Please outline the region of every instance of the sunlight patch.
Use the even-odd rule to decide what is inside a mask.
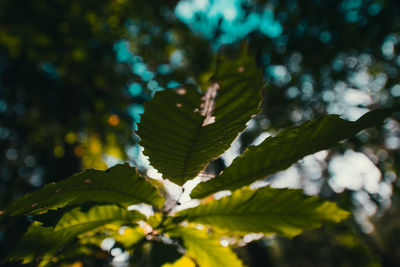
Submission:
[[[379,193],[379,184],[381,177],[381,173],[377,167],[373,164],[369,158],[362,153],[347,150],[343,156],[338,156],[334,157],[329,165],[329,171],[333,177],[329,180],[329,184],[335,192],[342,192],[345,188],[356,191],[363,189],[372,194]]]
[[[202,102],[200,106],[200,114],[205,117],[202,126],[206,126],[215,122],[215,116],[213,116],[213,114],[215,106],[215,100],[217,95],[217,91],[220,89],[220,85],[217,83],[213,83],[208,89],[206,93],[202,98]]]

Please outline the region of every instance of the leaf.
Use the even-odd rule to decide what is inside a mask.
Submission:
[[[216,227],[234,232],[245,233],[263,233],[267,234],[274,233],[282,234],[288,236],[294,236],[300,234],[303,229],[310,229],[318,227],[327,222],[339,222],[347,217],[349,213],[337,207],[335,203],[322,200],[315,196],[309,197],[304,195],[301,190],[287,189],[275,189],[268,187],[264,187],[257,190],[243,189],[235,191],[232,195],[189,209],[181,211],[176,215],[185,217],[189,221]]]
[[[72,267],[83,266],[81,265],[69,265],[73,262],[83,262],[88,259],[93,259],[106,258],[109,252],[103,251],[99,248],[94,248],[88,245],[83,245],[79,243],[72,243],[66,247],[61,255],[57,255],[57,257],[52,259],[52,267],[54,261],[58,262],[56,266],[68,267]]]
[[[99,206],[94,207],[87,212],[82,212],[77,208],[65,214],[60,220],[54,229],[50,227],[43,227],[37,222],[33,223],[17,245],[12,251],[7,259],[12,260],[18,260],[23,259],[24,263],[33,261],[36,258],[44,256],[45,259],[50,258],[56,254],[59,249],[71,241],[79,235],[93,230],[106,224],[130,224],[137,220],[144,219],[145,216],[136,211],[132,211],[113,205]]]
[[[13,250],[9,254],[6,259],[8,261],[12,261],[23,260],[23,263],[28,263],[34,261],[36,257],[42,256],[45,261],[50,259],[55,254],[59,244],[58,240],[62,240],[63,236],[62,231],[52,235],[52,229],[49,227],[42,227],[37,223],[33,223],[25,234],[21,240]]]
[[[173,263],[167,263],[162,266],[163,267],[196,267],[195,262],[194,264],[193,260],[186,256],[184,256],[182,257]]]
[[[342,140],[353,136],[363,129],[371,127],[381,122],[399,107],[391,109],[382,109],[369,112],[356,121],[352,122],[341,119],[336,115],[328,115],[315,120],[306,122],[298,127],[284,130],[274,137],[270,137],[258,146],[251,146],[227,168],[218,176],[213,179],[207,181],[199,184],[191,193],[191,198],[202,198],[219,191],[224,190],[234,190],[279,171],[287,168],[305,156],[321,150],[327,149],[335,145]]]
[[[54,232],[61,231],[66,231],[72,233],[76,233],[76,235],[89,231],[106,224],[113,223],[113,224],[120,223],[131,223],[140,220],[144,220],[146,217],[142,214],[136,211],[129,211],[125,208],[123,208],[113,205],[107,205],[105,206],[96,206],[92,208],[87,212],[83,212],[78,208],[71,211],[65,214],[58,223],[54,229]]]
[[[200,267],[210,267],[221,266],[238,267],[243,266],[242,262],[238,258],[234,252],[228,247],[224,247],[221,245],[219,240],[214,238],[204,230],[200,230],[187,226],[189,227],[179,228],[174,231],[169,233],[170,237],[175,237],[182,238],[186,251],[185,255],[190,258],[194,260]]]
[[[141,144],[144,148],[144,154],[149,157],[151,165],[163,173],[163,177],[181,185],[186,181],[197,176],[200,171],[204,169],[211,160],[216,158],[228,149],[230,145],[240,132],[244,130],[252,115],[259,112],[258,108],[261,100],[260,90],[262,86],[261,73],[256,67],[254,60],[248,57],[245,50],[236,60],[221,60],[217,66],[214,82],[210,86],[206,93],[202,95],[192,86],[186,86],[179,88],[175,91],[167,90],[157,93],[152,100],[144,105],[145,111],[140,124],[138,133],[141,139]]]
[[[144,229],[139,226],[134,226],[136,227],[128,227],[124,228],[121,234],[117,234],[112,236],[115,240],[116,241],[122,244],[126,249],[130,249],[132,248],[141,241],[145,239],[145,234]]]
[[[78,174],[72,176],[67,179],[56,184],[48,184],[43,188],[35,192],[28,194],[12,203],[5,211],[12,216],[38,213],[51,209],[55,209],[71,205],[80,205],[89,202],[97,202],[118,204],[126,207],[133,204],[142,202],[154,205],[160,207],[163,203],[163,198],[153,186],[142,177],[131,167],[127,164],[115,166],[106,171],[101,171],[90,169]]]

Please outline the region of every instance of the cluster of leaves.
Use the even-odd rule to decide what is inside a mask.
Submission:
[[[313,196],[306,196],[300,190],[265,187],[253,189],[250,184],[280,170],[284,170],[305,156],[333,146],[343,139],[353,136],[362,130],[380,123],[397,108],[371,111],[355,122],[343,120],[335,115],[326,116],[283,131],[276,136],[267,138],[259,145],[250,147],[227,168],[212,179],[199,183],[191,193],[192,198],[202,199],[201,204],[193,208],[179,209],[179,198],[171,208],[170,198],[163,184],[143,176],[127,164],[117,165],[105,171],[87,170],[60,182],[49,184],[37,191],[20,198],[1,212],[1,220],[11,223],[19,217],[29,215],[33,222],[17,244],[11,248],[5,261],[39,262],[43,266],[89,254],[107,237],[112,237],[119,245],[132,254],[133,264],[148,266],[240,266],[244,265],[230,247],[221,245],[220,238],[225,237],[240,238],[249,233],[277,234],[292,237],[307,229],[318,227],[325,223],[338,222],[346,218],[349,214],[332,203]],[[235,59],[219,58],[211,84],[207,91],[201,92],[189,85],[157,93],[152,101],[145,104],[145,111],[138,132],[145,155],[149,156],[151,165],[163,174],[163,178],[181,186],[201,173],[211,161],[217,158],[227,149],[253,116],[258,113],[261,102],[262,75],[245,50]],[[136,204],[151,204],[154,214],[147,217],[137,211],[126,208]],[[230,190],[231,194],[219,199],[208,196],[223,190]],[[166,253],[166,259],[160,259],[159,250],[174,249],[175,253]]]

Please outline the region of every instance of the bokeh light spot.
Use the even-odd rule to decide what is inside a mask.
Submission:
[[[64,156],[65,154],[65,150],[62,146],[58,145],[60,146],[56,146],[53,151],[55,157],[60,158]]]
[[[73,132],[68,132],[65,136],[65,140],[68,144],[72,144],[76,142],[77,140],[77,135]]]
[[[119,116],[115,114],[114,114],[110,116],[109,115],[108,122],[111,126],[115,126],[114,127],[118,125],[120,121]]]
[[[76,148],[75,146],[74,153],[77,157],[82,157],[84,153],[84,150],[82,146],[77,146]]]
[[[138,83],[132,83],[129,87],[128,92],[129,90],[130,95],[135,97],[139,96],[142,92],[142,86]]]

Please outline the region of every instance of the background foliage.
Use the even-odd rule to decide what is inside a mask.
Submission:
[[[250,52],[256,57],[267,83],[264,93],[263,111],[240,138],[233,153],[241,153],[261,135],[275,133],[284,127],[295,125],[324,114],[337,113],[348,119],[356,119],[367,110],[397,104],[400,93],[398,69],[400,60],[398,54],[400,18],[397,1],[344,0],[339,1],[232,1],[235,12],[222,12],[220,6],[230,7],[225,1],[101,1],[54,1],[50,2],[17,0],[0,2],[0,178],[1,209],[21,195],[46,183],[63,179],[84,168],[91,167],[102,169],[121,160],[129,160],[138,164],[142,171],[146,171],[132,132],[143,110],[142,103],[151,98],[154,92],[181,83],[194,82],[202,86],[208,79],[213,60],[213,51],[220,49],[226,53],[236,54],[234,44],[244,37],[248,40]],[[397,181],[399,156],[398,120],[392,118],[378,129],[366,131],[352,139],[340,148],[298,164],[294,169],[299,182],[295,186],[336,201],[354,212],[354,217],[343,225],[322,228],[291,240],[273,238],[251,243],[238,251],[249,265],[258,266],[268,264],[278,266],[317,263],[361,266],[379,264],[393,267],[399,259],[398,228],[399,185]],[[368,183],[337,185],[337,176],[331,167],[341,154],[354,156],[354,152],[363,152],[379,169],[382,174],[374,189]],[[28,223],[23,221],[7,229],[3,225],[1,232],[2,249],[6,249]],[[230,161],[227,156],[211,164],[208,171],[218,173]],[[99,252],[87,262],[103,261],[104,252]],[[268,179],[269,183],[279,182],[279,175]]]

